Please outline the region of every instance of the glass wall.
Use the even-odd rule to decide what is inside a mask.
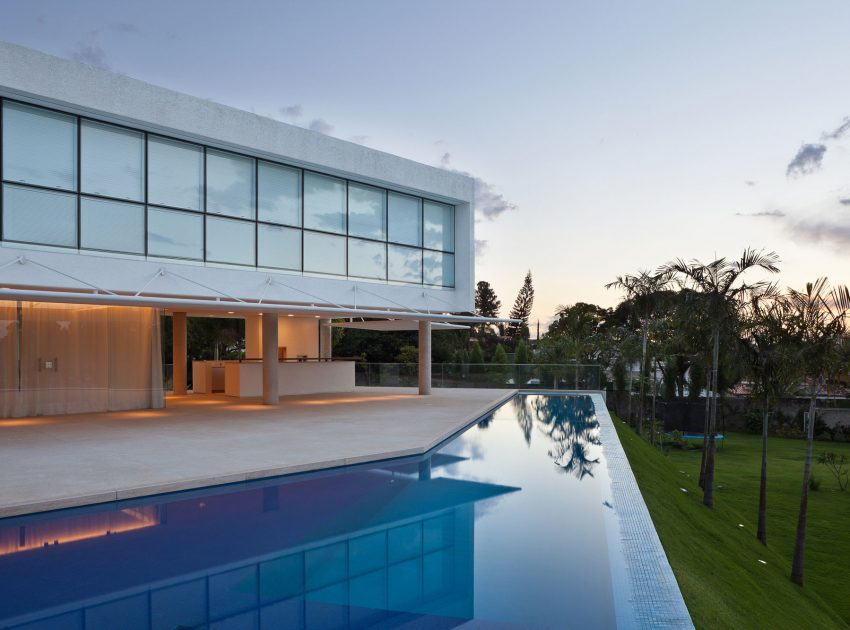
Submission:
[[[7,241],[164,258],[348,277],[375,281],[454,287],[455,208],[450,205],[370,185],[155,134],[3,99],[2,106],[2,181],[0,238]]]

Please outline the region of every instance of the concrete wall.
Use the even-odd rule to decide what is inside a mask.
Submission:
[[[360,292],[356,298],[357,306],[387,308],[398,302],[415,309],[467,311],[474,307],[474,180],[468,176],[416,162],[198,98],[151,85],[144,82],[7,43],[0,43],[0,95],[217,147],[293,164],[455,204],[456,210],[456,288],[444,289],[361,281],[356,282],[381,297]],[[137,292],[162,268],[184,275],[190,282],[167,274],[156,279],[146,290],[170,296],[211,297],[221,296],[194,283],[203,284],[243,299],[256,300],[265,295],[266,299],[308,304],[317,300],[306,294],[316,295],[323,301],[349,306],[355,303],[354,281],[280,272],[246,270],[201,263],[180,262],[2,243],[0,247],[0,266],[21,254],[97,286],[123,292]],[[2,285],[74,289],[84,287],[58,274],[18,265],[2,270]],[[269,276],[285,283],[267,288]]]
[[[278,325],[279,346],[286,347],[287,351],[287,358],[292,359],[302,356],[314,358],[319,356],[318,327],[318,319],[311,317],[280,317]]]

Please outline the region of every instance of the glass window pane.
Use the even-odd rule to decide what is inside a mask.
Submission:
[[[144,254],[145,224],[144,206],[135,204],[85,198],[81,198],[81,247],[91,249]]]
[[[203,256],[203,216],[184,212],[153,208],[148,208],[148,255],[153,256],[174,257],[201,260]]]
[[[207,149],[207,172],[206,176],[207,196],[206,212],[232,216],[249,219],[254,219],[255,192],[254,159],[224,152]]]
[[[77,204],[76,195],[7,185],[3,189],[3,233],[6,240],[73,247],[77,247]]]
[[[388,192],[388,237],[391,242],[417,246],[422,246],[422,204],[421,199],[392,192]]]
[[[335,178],[314,173],[304,172],[304,228],[341,233],[345,233],[346,229],[345,204],[345,181]]]
[[[83,120],[81,124],[81,187],[83,192],[138,201],[144,201],[144,137],[143,133],[91,121]]]
[[[258,224],[258,262],[259,266],[293,270],[301,270],[301,230],[267,225]]]
[[[349,235],[358,236],[379,240],[386,240],[386,194],[384,190],[354,183],[349,183],[348,190],[348,205]]]
[[[340,275],[346,275],[346,241],[344,237],[304,232],[304,271]]]
[[[452,252],[454,248],[454,208],[448,205],[428,201],[424,203],[424,236],[425,242],[423,247]]]
[[[414,283],[418,284],[422,284],[422,250],[415,248],[406,247],[394,245],[388,245],[388,266],[389,280]]]
[[[203,152],[202,147],[160,137],[148,136],[148,199],[150,204],[165,205],[196,210],[202,210],[203,160]]]
[[[386,244],[356,239],[349,239],[348,248],[348,276],[386,280],[387,275],[386,266]]]
[[[301,170],[263,162],[259,162],[259,220],[295,226],[301,226]]]
[[[423,255],[424,283],[430,285],[450,287],[454,287],[454,255],[450,254],[445,254],[438,252],[424,251]]]
[[[3,106],[3,179],[76,191],[76,150],[77,133],[75,117],[35,107],[4,101]]]
[[[255,266],[255,261],[255,223],[251,222],[211,217],[207,217],[206,238],[206,260],[211,262],[228,263]]]

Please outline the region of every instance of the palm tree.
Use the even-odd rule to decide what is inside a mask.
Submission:
[[[770,403],[787,393],[798,380],[800,375],[799,363],[796,359],[796,346],[789,329],[790,307],[772,284],[764,293],[752,296],[743,316],[744,332],[743,344],[748,356],[753,384],[753,397],[763,399],[762,440],[762,453],[757,532],[757,539],[766,546],[767,456]]]
[[[712,345],[711,378],[711,402],[707,444],[704,450],[705,470],[703,503],[710,508],[714,505],[714,461],[716,444],[715,440],[717,411],[719,353],[721,332],[728,333],[736,322],[736,317],[745,297],[755,292],[761,292],[769,286],[768,281],[760,281],[750,284],[741,281],[741,277],[749,270],[758,268],[771,273],[778,272],[778,255],[774,252],[767,253],[746,248],[739,260],[730,260],[724,257],[705,263],[695,260],[688,262],[679,259],[660,267],[659,273],[673,275],[683,289],[690,289],[697,300],[694,305],[704,314],[710,324]]]
[[[651,317],[658,306],[664,291],[669,285],[671,274],[661,270],[655,273],[640,269],[636,275],[629,275],[619,276],[612,282],[605,285],[606,289],[616,288],[624,291],[626,295],[626,300],[632,302],[640,320],[642,335],[641,367],[640,372],[641,378],[639,382],[639,410],[637,430],[639,434],[643,435],[645,381],[644,380],[647,362],[648,324]]]
[[[791,330],[800,346],[800,363],[809,382],[810,390],[810,408],[808,416],[806,456],[804,466],[802,490],[791,576],[792,581],[802,586],[803,582],[808,500],[818,388],[835,369],[842,357],[841,346],[847,331],[846,318],[850,305],[850,292],[845,286],[830,290],[827,278],[819,278],[813,283],[807,283],[804,291],[789,290],[788,300],[791,310]]]

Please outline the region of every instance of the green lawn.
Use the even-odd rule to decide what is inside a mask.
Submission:
[[[700,451],[671,451],[666,457],[643,441],[627,425],[615,418],[614,422],[694,622],[697,628],[847,628],[850,621],[850,492],[840,492],[834,478],[818,463],[812,468],[822,483],[819,491],[810,494],[805,588],[800,588],[789,581],[791,559],[799,499],[805,443],[799,440],[771,439],[769,445],[768,495],[768,548],[755,539],[760,461],[760,437],[732,433],[718,454],[715,510],[709,510],[702,505],[702,493],[697,485]],[[826,449],[850,454],[850,444],[815,443],[815,455]]]

